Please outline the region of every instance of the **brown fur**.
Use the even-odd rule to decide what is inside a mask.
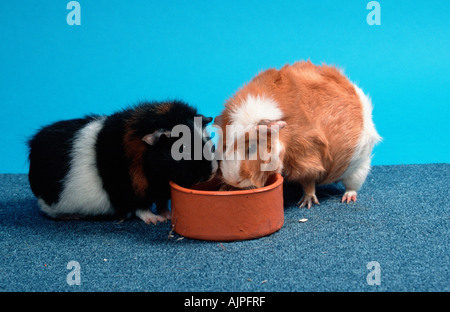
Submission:
[[[123,141],[125,152],[126,150],[126,156],[130,163],[129,168],[129,175],[136,195],[145,198],[149,184],[143,169],[143,157],[146,147],[146,143],[143,142],[142,137],[136,135],[134,130],[141,117],[145,114],[145,110],[137,107],[131,116],[127,121],[124,128],[126,129]],[[156,106],[156,113],[162,115],[171,110],[172,103],[168,102]]]
[[[156,108],[156,112],[159,114],[164,114],[168,113],[171,109],[172,107],[172,103],[168,102],[157,106]]]
[[[287,126],[280,131],[280,140],[285,148],[280,156],[283,164],[283,169],[282,173],[285,179],[302,183],[306,193],[314,193],[316,184],[324,184],[333,182],[339,179],[347,168],[353,155],[363,126],[362,105],[351,82],[335,68],[325,65],[317,66],[308,61],[284,66],[281,70],[270,69],[259,74],[251,81],[240,89],[226,104],[221,116],[217,119],[223,131],[223,137],[227,137],[225,125],[231,124],[230,111],[245,100],[249,94],[256,96],[267,96],[276,101],[283,113]],[[258,170],[261,160],[242,160],[241,169],[241,174],[245,177],[253,176],[252,183],[263,185],[272,172],[262,172]]]
[[[130,129],[129,125],[128,123],[126,133],[124,137],[124,145],[126,153],[127,158],[130,162],[129,173],[135,193],[140,197],[145,198],[146,192],[148,188],[148,182],[143,170],[143,156],[145,149],[145,144],[140,137],[135,136],[134,131]]]

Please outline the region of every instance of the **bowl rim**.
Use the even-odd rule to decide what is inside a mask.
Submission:
[[[245,195],[264,192],[269,191],[277,187],[282,184],[284,179],[280,173],[275,173],[276,177],[274,182],[269,185],[259,188],[246,190],[224,191],[215,191],[199,190],[191,189],[180,186],[173,181],[169,181],[170,187],[183,193],[199,195],[222,196]]]

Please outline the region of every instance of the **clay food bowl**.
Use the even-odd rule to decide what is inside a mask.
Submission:
[[[172,225],[175,232],[184,237],[203,240],[220,241],[246,240],[262,237],[276,232],[283,226],[284,220],[283,195],[283,177],[279,174],[271,175],[265,187],[250,190],[218,191],[218,185],[212,181],[208,183],[204,183],[188,188],[181,187],[174,182],[170,182],[171,189]]]

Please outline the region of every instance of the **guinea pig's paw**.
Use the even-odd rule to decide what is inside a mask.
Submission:
[[[172,214],[171,215],[171,211],[168,210],[164,210],[160,212],[160,216],[161,216],[166,220],[171,220]]]
[[[153,223],[152,224],[156,225],[159,220],[161,222],[166,221],[166,218],[160,215],[153,214],[150,210],[147,210],[139,209],[137,210],[136,211],[136,216],[140,218],[142,220],[147,224]]]
[[[355,191],[346,191],[343,196],[341,201],[342,203],[346,202],[348,205],[351,201],[356,202],[357,196],[357,192]]]
[[[309,195],[307,194],[306,193],[298,203],[300,209],[307,206],[308,209],[310,209],[314,203],[315,204],[320,205],[320,204],[315,194]]]

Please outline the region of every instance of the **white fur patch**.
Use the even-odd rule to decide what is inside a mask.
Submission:
[[[52,217],[68,214],[93,215],[98,215],[111,214],[113,211],[108,195],[103,188],[101,179],[98,173],[96,162],[96,152],[95,147],[99,131],[103,128],[104,118],[90,122],[76,133],[70,155],[71,160],[69,172],[63,181],[63,189],[58,202],[50,206],[40,201],[39,202],[42,210]]]
[[[247,180],[241,180],[240,171],[241,160],[246,158],[245,157],[244,151],[238,148],[236,155],[234,149],[234,144],[236,140],[239,141],[246,132],[248,132],[258,125],[259,122],[263,120],[269,120],[273,121],[282,119],[283,114],[277,103],[268,97],[248,95],[247,99],[236,107],[230,112],[231,125],[227,129],[226,141],[227,145],[224,155],[224,159],[221,163],[221,170],[225,179],[231,184],[242,188],[251,186],[251,182]]]
[[[267,97],[253,96],[249,94],[247,98],[244,102],[239,104],[235,109],[230,112],[230,116],[232,124],[237,128],[241,128],[245,131],[247,131],[252,127],[257,125],[260,121],[265,120],[278,120],[282,119],[283,115],[282,111],[279,108],[277,102]]]
[[[363,128],[353,156],[348,167],[341,178],[341,179],[348,190],[352,190],[357,191],[363,184],[370,170],[370,165],[371,155],[374,145],[382,140],[375,128],[372,118],[372,104],[370,98],[357,86],[353,84],[362,104],[363,110]]]

